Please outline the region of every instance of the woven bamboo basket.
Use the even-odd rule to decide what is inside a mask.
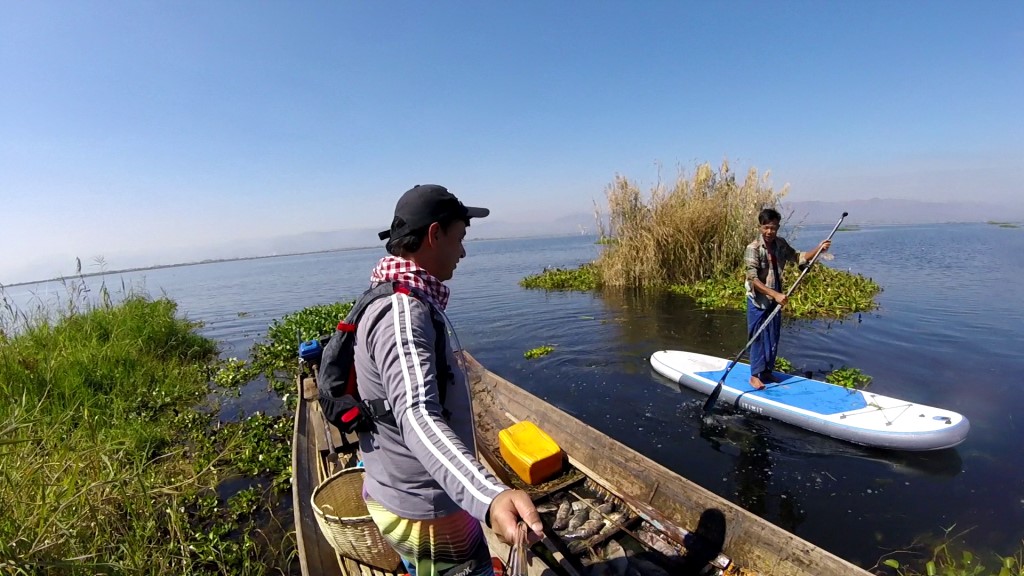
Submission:
[[[370,516],[362,496],[364,470],[360,468],[347,468],[334,473],[315,488],[311,496],[311,504],[322,533],[339,555],[378,569],[389,571],[394,570],[401,562],[400,558],[385,540]]]

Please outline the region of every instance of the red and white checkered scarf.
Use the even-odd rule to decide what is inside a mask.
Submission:
[[[381,259],[371,273],[370,280],[373,285],[382,282],[397,282],[402,283],[423,293],[429,298],[442,310],[446,308],[451,290],[439,280],[424,269],[408,259],[394,256],[388,256]]]

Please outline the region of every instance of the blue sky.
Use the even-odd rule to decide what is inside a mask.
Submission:
[[[0,1],[0,284],[72,272],[76,255],[86,262],[101,254],[115,268],[203,257],[205,248],[300,232],[387,226],[396,198],[414,183],[443,183],[467,203],[492,207],[492,220],[517,222],[589,212],[617,173],[649,184],[703,161],[770,170],[775,188],[790,184],[790,200],[846,200],[876,197],[1020,204],[1024,168],[1024,3],[1018,1],[788,2],[241,2]]]

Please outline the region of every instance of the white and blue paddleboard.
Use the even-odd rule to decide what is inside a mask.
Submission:
[[[750,369],[748,364],[737,363],[727,376],[718,402],[778,420],[835,438],[873,447],[913,451],[942,449],[958,445],[966,438],[970,427],[968,419],[956,412],[880,395],[864,390],[854,390],[816,380],[775,372],[778,383],[767,384],[763,390],[756,390],[749,385]],[[711,394],[731,360],[683,351],[665,350],[656,352],[650,358],[651,366],[661,375],[706,395]]]

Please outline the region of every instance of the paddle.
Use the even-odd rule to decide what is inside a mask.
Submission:
[[[781,310],[781,306],[775,305],[770,313],[743,348],[735,357],[728,366],[719,380],[703,407],[703,413],[707,414],[713,410],[728,375],[740,358],[749,348],[767,326],[774,316]],[[789,297],[816,261],[821,252],[820,248],[804,268],[797,279],[786,292],[786,297]],[[825,240],[830,240],[848,215],[847,211],[843,212],[841,217]]]

